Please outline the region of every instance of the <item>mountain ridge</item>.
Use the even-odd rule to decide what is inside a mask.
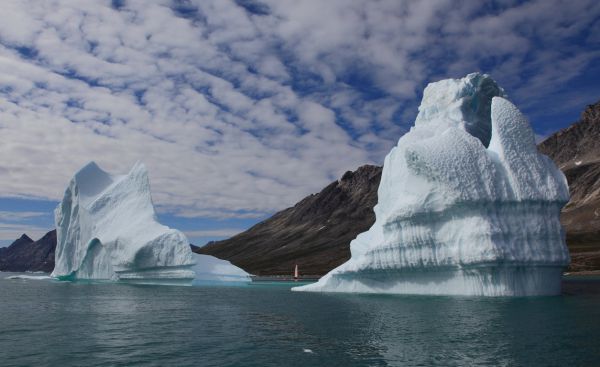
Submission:
[[[579,121],[553,134],[538,145],[539,151],[549,156],[561,168],[569,183],[571,199],[561,213],[561,221],[567,233],[567,241],[572,260],[569,271],[587,271],[600,269],[600,144],[595,143],[600,139],[600,100],[584,109]],[[377,186],[369,186],[371,192],[365,191],[367,185],[359,191],[371,199],[363,203],[369,207],[362,208],[363,213],[370,211],[357,225],[350,222],[340,224],[347,235],[342,239],[334,239],[327,247],[337,249],[337,252],[326,251],[325,245],[321,249],[313,243],[311,248],[322,256],[334,256],[327,261],[322,258],[318,263],[325,266],[302,262],[315,260],[304,258],[301,252],[294,253],[283,241],[289,239],[303,238],[301,234],[288,233],[284,236],[274,228],[268,228],[283,217],[297,220],[290,227],[300,229],[304,227],[301,223],[306,220],[302,213],[312,211],[305,205],[311,201],[326,198],[333,188],[355,173],[348,170],[341,179],[326,186],[320,193],[307,196],[294,206],[276,213],[272,217],[229,239],[212,242],[194,251],[215,256],[229,261],[256,275],[273,275],[290,273],[295,262],[299,263],[305,274],[323,275],[349,258],[349,242],[372,225],[375,218],[372,209],[377,202]],[[254,264],[247,258],[254,259],[254,255],[249,255],[251,247],[270,242],[266,251],[260,251],[261,256],[275,255],[272,261],[280,261],[285,258],[281,253],[287,248],[287,258],[293,258],[296,262],[284,261],[285,266],[261,265],[269,262],[263,258],[256,259]],[[381,177],[381,166],[369,166],[372,172],[376,172],[378,183]],[[298,208],[302,208],[299,213],[294,213]],[[274,248],[278,242],[280,248]]]
[[[56,230],[51,230],[41,238],[35,241],[25,234],[15,241],[9,246],[1,249],[0,254],[0,271],[20,272],[31,271],[51,272],[54,267],[54,254],[56,246]]]
[[[373,208],[377,201],[377,194],[382,166],[364,165],[353,171],[348,171],[339,179],[329,184],[318,193],[308,195],[293,206],[276,213],[271,217],[228,239],[210,242],[202,247],[192,246],[192,252],[216,256],[257,275],[273,275],[290,274],[295,264],[299,264],[301,273],[309,275],[321,275],[344,262],[350,257],[349,243],[359,234],[367,230],[375,220]],[[587,271],[600,270],[600,143],[600,101],[588,106],[582,113],[580,120],[550,136],[538,145],[539,151],[549,156],[561,168],[569,183],[571,199],[563,209],[561,219],[566,232],[567,241],[572,261],[569,271]],[[8,247],[0,249],[0,271],[52,271],[54,260],[48,258],[56,245],[56,231],[51,231],[35,242],[25,234]]]
[[[581,115],[580,120],[566,128],[556,132],[538,145],[539,151],[549,156],[561,169],[565,175],[569,184],[571,199],[563,209],[561,215],[561,222],[565,230],[572,261],[570,270],[577,271],[600,270],[600,142],[600,100],[592,105],[588,105]]]
[[[375,218],[372,208],[377,203],[377,189],[381,175],[381,166],[363,165],[355,171],[348,171],[338,180],[331,183],[318,193],[309,195],[292,207],[282,210],[266,220],[227,240],[210,242],[195,252],[227,259],[236,265],[255,275],[276,275],[289,273],[297,262],[303,274],[320,275],[348,260],[350,256],[349,242],[362,232],[368,229]],[[250,249],[254,254],[247,256]]]

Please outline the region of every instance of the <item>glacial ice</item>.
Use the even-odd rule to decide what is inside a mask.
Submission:
[[[565,177],[549,158],[537,152],[533,132],[526,119],[514,105],[506,99],[505,93],[488,75],[473,73],[461,79],[443,80],[426,86],[414,127],[402,137],[385,159],[375,212],[377,220],[372,227],[351,241],[351,259],[325,275],[318,282],[293,289],[299,291],[505,296],[550,295],[559,294],[562,270],[569,262],[564,233],[559,221],[560,210],[570,197]]]
[[[116,176],[110,175],[91,162],[75,174],[65,192],[63,199],[54,212],[57,231],[57,245],[55,259],[55,266],[52,276],[64,280],[98,280],[161,284],[191,284],[195,276],[193,269],[194,261],[188,240],[182,232],[160,224],[157,220],[152,202],[147,170],[143,164],[137,163],[126,175]]]
[[[250,282],[250,274],[239,268],[233,265],[228,261],[216,258],[212,256],[193,253],[193,257],[196,264],[192,269],[195,273],[194,283],[198,284],[206,282]]]

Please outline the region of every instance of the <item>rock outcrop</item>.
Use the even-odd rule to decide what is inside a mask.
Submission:
[[[337,220],[339,231],[329,226],[323,236],[314,237],[311,228],[321,228],[308,217],[299,214],[318,210],[306,208],[320,208],[320,217],[327,218],[333,215],[333,211],[328,214],[325,209],[333,210],[331,206],[319,202],[329,200],[333,195],[329,194],[343,179],[327,186],[321,193],[308,196],[293,207],[284,210],[252,228],[229,239],[210,243],[206,246],[193,251],[210,254],[228,260],[239,261],[238,265],[246,270],[261,274],[289,274],[295,260],[302,264],[316,264],[311,273],[322,275],[348,259],[350,242],[357,234],[370,227],[376,219],[372,210],[377,201],[377,191],[382,167],[367,166],[359,168],[358,173],[368,167],[370,177],[369,184],[355,185],[356,193],[345,191],[344,198],[363,197],[360,208],[353,204],[358,211],[360,220],[345,223]],[[571,256],[571,271],[600,270],[600,237],[598,220],[600,212],[598,198],[600,179],[600,125],[600,101],[585,110],[579,122],[554,134],[538,145],[539,150],[554,160],[569,181],[571,199],[562,211],[561,220],[567,235],[567,243]],[[303,246],[310,247],[316,256],[310,256],[310,252],[304,250]],[[282,261],[285,266],[278,266]]]
[[[56,244],[56,230],[52,230],[35,242],[25,234],[15,241],[8,248],[0,248],[0,271],[17,272],[22,272],[29,271],[34,272],[38,271],[47,272],[51,272],[54,267],[54,259]]]
[[[244,232],[226,240],[213,242],[204,247],[191,247],[194,252],[209,254],[228,260],[250,272],[262,275],[290,274],[296,262],[300,265],[301,273],[307,274],[322,275],[349,259],[350,255],[349,247],[350,241],[373,224],[375,217],[372,209],[377,202],[377,191],[381,175],[381,166],[364,166],[355,171],[346,173],[341,179],[330,184],[319,193],[308,196],[293,207],[284,210]],[[600,142],[600,101],[587,107],[578,122],[552,135],[538,145],[538,150],[553,159],[566,176],[569,183],[571,199],[562,211],[561,220],[567,234],[567,242],[571,256],[570,271],[600,270]],[[9,248],[0,248],[0,271],[52,271],[54,265],[55,231],[51,231],[41,239],[35,242],[27,237],[17,240]]]
[[[226,260],[252,274],[259,275],[271,275],[290,274],[298,263],[301,274],[312,275],[322,275],[350,258],[349,242],[371,226],[375,219],[373,207],[377,201],[377,190],[381,175],[381,167],[365,165],[353,172],[349,171],[344,174],[341,179],[331,183],[320,192],[306,197],[294,206],[277,213],[270,218],[227,240],[212,242],[196,250],[197,253],[212,255]]]
[[[572,259],[570,271],[579,271],[600,270],[600,101],[587,107],[578,122],[554,134],[539,144],[538,149],[543,153],[551,157],[564,173],[569,183],[570,195],[570,200],[562,211],[561,220],[567,234],[567,241]]]

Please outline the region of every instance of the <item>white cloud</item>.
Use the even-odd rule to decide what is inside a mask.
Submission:
[[[336,0],[324,2],[291,0],[265,1],[260,14],[253,14],[232,1],[188,1],[189,18],[174,10],[172,2],[125,1],[123,9],[112,9],[109,1],[44,1],[6,0],[0,16],[0,197],[36,197],[58,200],[73,172],[92,159],[110,172],[126,172],[135,161],[143,160],[149,168],[154,200],[162,210],[186,216],[257,217],[293,204],[307,193],[315,192],[344,172],[365,163],[381,163],[384,155],[412,122],[419,92],[428,81],[450,76],[456,77],[479,68],[483,61],[493,66],[488,70],[517,98],[534,106],[547,94],[578,76],[599,58],[598,52],[582,43],[570,40],[590,28],[600,12],[598,3],[584,0],[573,4],[542,0],[491,9],[481,2]]]
[[[9,243],[19,238],[22,234],[26,234],[34,240],[40,239],[42,237],[48,232],[48,228],[43,228],[36,226],[30,225],[26,225],[10,223],[0,223],[0,241],[8,241]]]
[[[18,212],[4,211],[0,211],[0,221],[22,221],[28,219],[34,218],[47,215],[47,213],[43,212],[35,212],[31,211],[27,212]]]
[[[48,232],[48,228],[38,225],[30,223],[32,220],[36,220],[48,216],[50,213],[35,211],[0,211],[0,246],[9,245],[15,240],[19,238],[22,234],[26,234],[36,241],[38,239]]]

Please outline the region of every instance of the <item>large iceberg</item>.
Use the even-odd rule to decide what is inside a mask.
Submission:
[[[570,262],[564,234],[559,221],[560,210],[570,197],[565,177],[549,158],[537,152],[533,133],[526,119],[512,103],[507,100],[504,92],[490,76],[474,73],[460,79],[444,80],[427,85],[414,127],[402,137],[385,159],[375,212],[377,220],[372,227],[351,242],[351,259],[326,275],[316,283],[292,289],[301,291],[508,296],[535,295],[559,294],[562,270]]]
[[[152,202],[147,170],[143,164],[137,163],[127,175],[111,176],[92,162],[87,165],[75,174],[66,190],[62,201],[55,211],[55,219],[57,230],[57,245],[55,259],[55,266],[52,276],[65,280],[105,280],[141,283],[180,284],[191,284],[195,276],[193,269],[194,261],[188,240],[184,234],[179,231],[160,224],[157,220]]]

